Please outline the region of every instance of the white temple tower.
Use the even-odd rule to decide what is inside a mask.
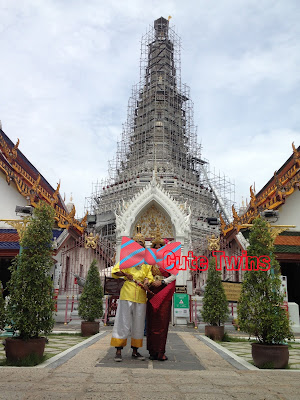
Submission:
[[[158,226],[162,237],[182,242],[184,256],[191,249],[195,254],[202,255],[207,246],[207,236],[218,232],[217,220],[221,204],[208,178],[208,162],[202,158],[193,119],[193,104],[190,98],[189,87],[181,83],[180,56],[180,38],[169,25],[169,21],[162,17],[154,21],[154,27],[150,29],[142,39],[141,45],[140,82],[133,87],[132,95],[129,100],[127,121],[123,128],[122,136],[117,148],[115,160],[110,162],[108,179],[95,186],[88,205],[89,212],[96,215],[96,230],[116,244],[117,260],[122,235],[132,236],[138,224],[142,226],[142,232],[149,241]],[[183,285],[189,277],[189,270],[179,275],[177,285]]]

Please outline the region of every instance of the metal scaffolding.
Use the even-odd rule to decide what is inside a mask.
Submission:
[[[220,211],[225,213],[220,204],[221,198],[226,210],[234,197],[234,185],[225,177],[218,176],[210,171],[208,160],[203,160],[201,146],[197,140],[197,130],[194,124],[193,106],[189,87],[181,82],[181,39],[169,25],[169,21],[160,17],[141,39],[140,82],[133,86],[128,105],[128,117],[123,127],[121,139],[118,143],[115,158],[109,162],[109,177],[93,185],[92,196],[86,200],[86,210],[101,217],[114,212],[123,201],[128,201],[144,186],[149,183],[155,170],[162,186],[181,204],[187,203],[191,209],[192,221],[192,241],[202,243],[196,246],[200,252],[203,245],[203,240],[212,229],[206,222],[207,217],[218,217]],[[103,218],[107,225],[112,224],[113,219]],[[215,191],[219,192],[217,197]]]

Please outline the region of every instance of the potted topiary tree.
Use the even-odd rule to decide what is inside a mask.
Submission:
[[[0,280],[0,330],[3,330],[5,325],[6,320],[5,315],[5,302],[3,296],[2,283]]]
[[[53,295],[53,286],[49,271],[53,264],[51,243],[52,239],[52,229],[54,222],[54,210],[44,202],[40,202],[38,206],[34,209],[34,214],[21,239],[20,243],[22,250],[16,258],[10,268],[11,272],[11,278],[8,284],[9,294],[9,299],[7,307],[7,321],[13,321],[14,329],[19,332],[18,338],[6,338],[5,348],[8,361],[18,361],[35,354],[40,358],[42,358],[45,346],[46,338],[38,336],[42,333],[46,335],[50,333],[54,324],[53,313],[54,308]]]
[[[216,263],[215,259],[211,259],[209,265],[208,274],[203,300],[203,305],[201,313],[204,321],[210,325],[205,325],[205,335],[209,337],[214,340],[222,340],[224,335],[224,323],[228,318],[229,314],[228,303],[222,283],[221,278],[221,272],[216,269]]]
[[[93,335],[99,332],[99,322],[94,321],[103,315],[103,306],[102,302],[103,296],[103,291],[102,287],[99,273],[96,260],[94,259],[90,266],[81,296],[80,296],[78,312],[79,315],[84,321],[81,322],[81,331],[83,336],[88,336]]]
[[[249,237],[249,241],[250,245],[247,249],[247,256],[270,256],[271,271],[250,270],[246,272],[244,277],[240,299],[238,306],[238,318],[240,329],[256,337],[258,342],[252,344],[252,355],[255,365],[259,367],[264,367],[269,366],[275,368],[283,368],[287,366],[289,358],[288,344],[283,344],[286,339],[291,339],[293,335],[287,313],[281,306],[283,303],[283,296],[280,291],[281,280],[280,279],[280,267],[274,256],[274,250],[273,239],[267,222],[259,217],[254,220]],[[254,258],[255,265],[258,263]]]

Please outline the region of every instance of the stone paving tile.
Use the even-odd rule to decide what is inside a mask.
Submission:
[[[11,391],[3,390],[5,391],[1,391],[0,396],[0,400],[24,400],[24,393],[20,392],[19,393],[15,391]]]
[[[0,370],[0,382],[8,382],[9,391],[1,386],[0,393],[0,399],[49,400],[71,399],[86,400],[120,400],[211,400],[251,400],[299,400],[300,386],[299,372],[286,370],[282,371],[259,371],[237,370],[192,334],[184,331],[176,334],[173,330],[169,336],[170,343],[174,349],[174,359],[179,360],[181,352],[183,360],[188,363],[187,350],[207,369],[203,370],[171,370],[169,361],[160,363],[161,369],[141,368],[128,368],[122,363],[115,363],[113,368],[94,368],[98,361],[103,359],[110,350],[110,335],[103,336],[97,341],[77,354],[55,369],[48,369],[16,368],[12,369],[4,368]],[[26,382],[25,389],[22,389],[22,382]],[[141,362],[151,366],[151,362]],[[131,356],[131,352],[128,348],[128,355]],[[146,350],[142,350],[146,356]]]
[[[235,398],[230,395],[227,395],[223,393],[221,397],[220,394],[210,393],[203,393],[201,392],[196,394],[194,393],[182,394],[183,396],[182,398],[186,400],[214,400],[218,399],[223,400],[234,400]]]
[[[168,340],[166,346],[166,355],[168,356],[168,360],[163,362],[155,360],[151,361],[148,359],[149,355],[146,349],[146,340],[144,340],[143,347],[138,351],[147,358],[145,361],[139,361],[131,359],[131,348],[127,345],[122,352],[123,361],[119,363],[114,361],[115,352],[115,348],[111,347],[103,358],[97,363],[96,367],[115,368],[121,367],[126,368],[140,368],[144,369],[148,368],[159,369],[166,369],[166,363],[169,370],[180,370],[184,371],[197,370],[203,370],[204,368],[196,354],[191,351],[184,342],[177,334],[172,332],[173,333],[169,333]]]

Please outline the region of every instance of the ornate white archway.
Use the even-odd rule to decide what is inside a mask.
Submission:
[[[175,235],[174,240],[182,243],[182,255],[187,255],[189,250],[191,234],[190,219],[190,209],[184,204],[179,204],[157,181],[155,177],[153,177],[150,183],[135,195],[130,202],[126,203],[124,202],[116,214],[116,233],[117,259],[119,261],[121,241],[123,236],[131,236],[133,232],[133,228],[137,219],[145,209],[153,204],[160,208],[164,213],[168,215],[172,223]],[[181,271],[177,279],[177,284],[181,285],[184,284],[189,277],[189,271]]]

